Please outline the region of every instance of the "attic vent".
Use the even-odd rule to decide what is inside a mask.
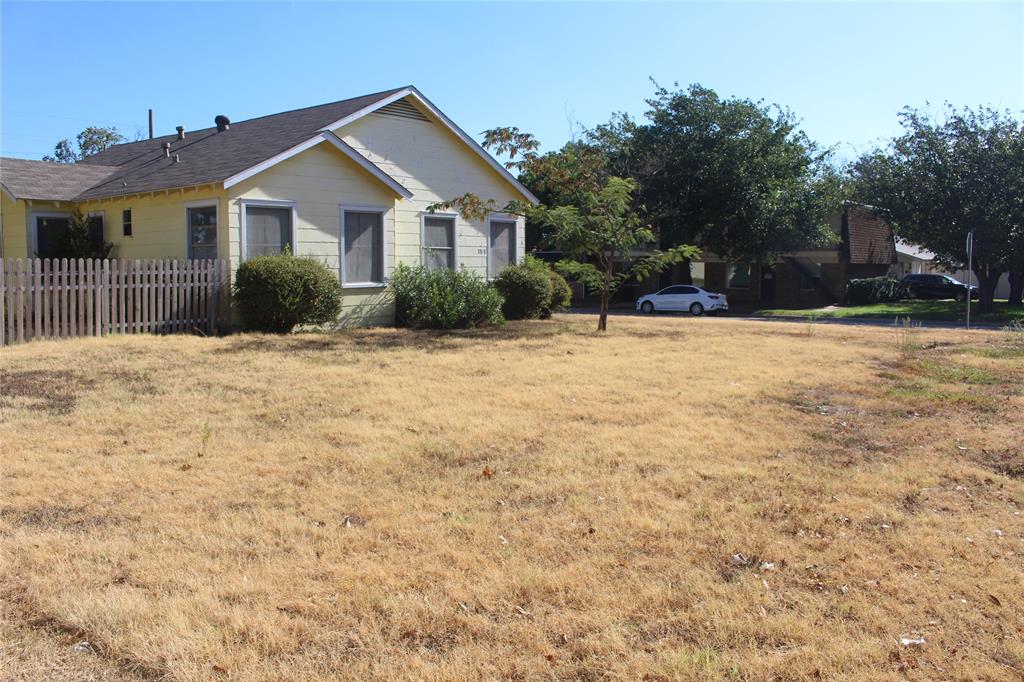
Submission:
[[[429,122],[429,119],[425,116],[409,102],[405,100],[398,100],[376,110],[374,113],[387,116],[391,116]]]

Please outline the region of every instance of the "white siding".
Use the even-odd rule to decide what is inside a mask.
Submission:
[[[396,254],[402,262],[417,264],[421,262],[421,219],[428,205],[472,192],[484,199],[495,199],[501,206],[513,199],[522,199],[514,187],[439,122],[370,114],[336,131],[339,136],[411,191],[415,196],[396,205]],[[487,277],[487,221],[467,221],[460,217],[456,220],[457,248],[460,265]],[[524,220],[520,217],[517,221],[517,256],[523,254],[525,247]]]
[[[385,216],[385,246],[387,272],[394,268],[396,195],[329,143],[323,143],[231,187],[226,219],[229,230],[230,254],[233,265],[237,266],[241,251],[241,199],[269,199],[295,202],[297,215],[296,230],[296,255],[307,255],[321,259],[334,273],[339,273],[340,255],[341,211],[344,206],[379,207],[387,209]],[[391,324],[394,319],[393,307],[382,287],[369,289],[343,288],[343,324]]]

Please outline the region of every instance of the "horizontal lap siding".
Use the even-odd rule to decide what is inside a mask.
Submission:
[[[330,144],[323,143],[252,177],[229,189],[226,223],[230,237],[230,257],[235,268],[239,262],[241,241],[241,199],[265,199],[296,202],[297,215],[296,232],[296,255],[314,256],[338,275],[340,264],[341,206],[371,206],[389,208],[385,215],[387,266],[388,273],[394,268],[395,248],[394,211],[396,195]],[[341,325],[390,324],[394,319],[393,307],[382,289],[358,289],[344,288],[342,299]]]
[[[115,244],[111,256],[116,258],[145,259],[165,258],[182,259],[187,257],[186,206],[197,203],[219,204],[218,247],[218,257],[228,259],[228,233],[224,218],[225,192],[214,187],[209,186],[199,189],[174,190],[119,199],[109,199],[79,203],[79,207],[84,213],[104,212],[104,240]],[[122,215],[127,208],[132,211],[132,236],[124,236]]]
[[[0,242],[0,258],[25,258],[29,256],[28,252],[26,223],[27,217],[27,207],[24,201],[12,201],[5,192],[0,191]]]
[[[373,114],[356,121],[337,131],[340,136],[413,193],[413,198],[398,203],[396,210],[397,256],[403,262],[417,264],[421,262],[421,216],[430,204],[451,199],[469,192],[475,193],[483,199],[494,199],[500,206],[512,199],[521,198],[507,181],[462,142],[439,123]],[[467,221],[459,217],[457,222],[459,264],[483,276],[487,276],[487,241],[485,221]],[[519,218],[517,234],[517,253],[522,254],[525,247],[523,220]]]

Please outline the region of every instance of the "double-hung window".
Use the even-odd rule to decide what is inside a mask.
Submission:
[[[455,217],[426,215],[423,220],[423,262],[428,270],[436,270],[456,267],[456,256]]]
[[[489,249],[489,275],[494,278],[508,265],[516,262],[516,222],[508,220],[496,220],[490,220]]]
[[[286,252],[295,253],[294,234],[294,203],[287,201],[242,201],[243,223],[243,259],[257,256],[278,254]]]
[[[210,205],[194,206],[186,207],[188,259],[216,259],[218,255],[217,242],[218,220],[218,207],[215,203]]]
[[[343,285],[382,285],[384,281],[385,262],[384,239],[384,210],[342,210],[342,257],[341,268]]]

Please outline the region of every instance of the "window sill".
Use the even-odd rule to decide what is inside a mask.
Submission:
[[[361,282],[357,283],[342,283],[342,289],[361,289],[384,288],[388,285],[386,282],[382,283],[370,282]]]

